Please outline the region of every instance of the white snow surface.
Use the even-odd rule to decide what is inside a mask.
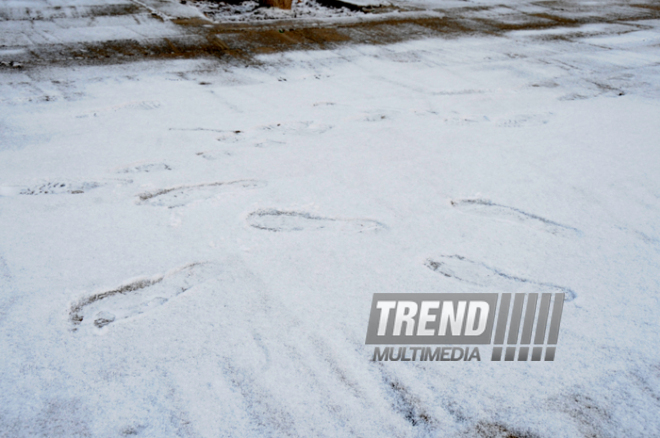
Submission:
[[[660,23],[585,25],[579,38],[568,41],[547,37],[561,30],[512,32],[504,37],[465,37],[262,56],[260,66],[234,67],[209,61],[147,62],[114,66],[1,70],[0,89],[0,437],[285,437],[419,437],[660,437],[660,302]],[[555,362],[489,362],[489,348],[482,348],[482,362],[371,362],[373,348],[364,345],[372,294],[387,292],[512,292],[517,285],[492,278],[485,266],[540,285],[555,285],[573,292],[565,306]],[[426,267],[427,260],[452,255],[452,268],[462,274],[451,279]]]

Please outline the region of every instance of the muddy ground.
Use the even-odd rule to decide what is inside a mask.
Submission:
[[[0,70],[25,69],[49,65],[82,65],[117,64],[139,60],[207,58],[242,64],[258,63],[255,55],[294,50],[317,50],[330,49],[349,44],[388,44],[413,39],[432,37],[451,38],[468,35],[502,35],[509,31],[575,27],[599,23],[623,23],[632,30],[644,27],[644,20],[660,19],[660,5],[656,1],[609,5],[556,1],[526,2],[526,8],[514,8],[502,5],[476,5],[466,2],[466,7],[459,7],[426,9],[412,6],[393,6],[363,9],[356,17],[345,19],[302,19],[276,20],[248,23],[217,23],[208,18],[186,18],[166,17],[141,2],[89,6],[79,13],[76,18],[94,20],[98,18],[131,16],[146,29],[145,21],[164,23],[177,29],[166,36],[148,36],[137,38],[124,38],[107,40],[62,42],[58,41],[32,42],[28,31],[23,31],[30,44],[16,44],[19,31],[11,28],[0,33]],[[53,16],[46,17],[30,16],[30,10],[19,11],[0,5],[0,26],[17,18],[34,22],[53,20]],[[549,35],[545,33],[542,38],[571,39],[565,34]]]

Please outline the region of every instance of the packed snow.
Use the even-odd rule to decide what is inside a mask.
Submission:
[[[660,21],[649,21],[509,32],[503,37],[462,36],[450,39],[426,39],[382,46],[349,45],[331,50],[262,55],[254,66],[236,66],[209,60],[152,61],[120,65],[0,69],[0,437],[259,437],[263,436],[462,437],[660,437],[660,299]],[[555,362],[490,362],[484,347],[481,362],[373,362],[373,348],[364,344],[373,293],[513,292],[519,285],[507,278],[524,279],[527,290],[565,292],[567,297]],[[15,44],[8,26],[29,26],[25,21],[5,19],[0,37],[9,51]],[[432,261],[444,260],[451,277],[435,269]],[[176,31],[165,21],[154,28],[164,33]],[[99,36],[90,26],[88,34],[71,34],[71,39]]]

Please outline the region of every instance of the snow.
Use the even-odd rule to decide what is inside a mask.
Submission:
[[[21,0],[3,1],[0,14],[0,57],[4,46],[15,47],[31,47],[48,44],[65,44],[85,42],[98,42],[124,40],[133,40],[142,41],[155,38],[164,38],[180,35],[180,31],[169,21],[176,18],[204,18],[198,9],[182,5],[177,2],[153,0],[140,1],[136,0],[42,0],[29,1]],[[158,16],[161,20],[154,20],[152,16]]]
[[[502,37],[463,36],[451,39],[428,39],[385,46],[352,45],[332,50],[262,55],[260,64],[246,68],[202,60],[144,62],[114,66],[0,70],[0,437],[426,436],[643,437],[660,436],[660,366],[658,328],[660,269],[660,147],[660,79],[659,22],[649,21],[553,30],[570,39],[547,38],[548,30],[511,32]],[[555,362],[488,362],[489,348],[482,349],[482,362],[371,362],[373,348],[364,345],[372,294],[387,292],[509,292],[568,290]],[[428,261],[443,259],[455,275],[451,279],[433,269]],[[496,272],[526,280],[524,286],[510,282]],[[9,57],[19,40],[3,40]],[[91,30],[67,38],[93,38]],[[5,31],[19,21],[0,22]]]
[[[297,0],[293,1],[291,10],[284,10],[276,8],[268,8],[260,7],[259,2],[255,1],[245,1],[241,3],[234,4],[222,2],[198,0],[191,4],[197,8],[207,17],[216,22],[250,22],[266,20],[301,19],[326,19],[330,18],[364,16],[364,13],[360,12],[352,11],[346,8],[332,8],[324,6],[314,0]]]

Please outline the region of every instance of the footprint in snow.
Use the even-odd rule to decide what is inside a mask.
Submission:
[[[267,140],[258,140],[256,141],[251,145],[257,148],[270,148],[284,145],[287,143],[280,141],[273,140],[269,140],[265,139]]]
[[[259,127],[258,130],[267,131],[284,134],[320,134],[332,129],[331,125],[320,124],[309,121],[300,121],[296,122],[288,122],[276,123]]]
[[[520,114],[498,120],[496,123],[498,127],[516,128],[527,127],[532,127],[544,125],[548,123],[551,114]]]
[[[156,162],[154,163],[137,163],[125,166],[117,170],[116,169],[116,173],[126,174],[131,173],[148,173],[162,171],[166,171],[172,170],[170,166],[164,163],[160,162]]]
[[[217,149],[202,151],[196,153],[197,156],[210,161],[222,160],[243,153],[244,149],[233,148],[229,147],[230,148]],[[255,148],[271,148],[281,146],[286,144],[285,142],[272,140],[255,139],[249,143],[251,144],[245,146],[251,146]]]
[[[479,94],[483,94],[487,92],[487,90],[475,89],[455,89],[453,90],[443,90],[430,93],[431,95],[444,96],[466,95]]]
[[[457,116],[452,116],[444,118],[443,120],[446,124],[456,126],[464,126],[471,125],[477,123],[481,121],[488,121],[487,117],[473,116],[465,116],[455,115]]]
[[[247,139],[247,134],[242,131],[236,130],[238,131],[228,131],[217,137],[216,140],[225,143],[236,143],[240,141]]]
[[[131,280],[115,288],[95,293],[85,297],[72,305],[69,311],[69,318],[74,330],[83,329],[101,328],[121,320],[129,319],[150,311],[164,304],[194,287],[212,278],[218,274],[218,267],[208,263],[193,263],[172,270],[164,274],[159,274],[149,277],[144,277]]]
[[[208,150],[206,151],[197,152],[196,155],[207,160],[212,161],[222,159],[233,156],[235,154],[228,150]]]
[[[534,292],[565,293],[565,301],[571,301],[577,297],[576,293],[571,289],[549,283],[544,283],[508,274],[479,262],[473,261],[458,255],[442,255],[438,257],[427,259],[425,263],[426,267],[449,278],[453,278],[471,284],[487,288],[493,288],[508,292]]]
[[[20,190],[19,194],[24,195],[48,195],[71,194],[82,194],[88,191],[113,183],[130,184],[133,180],[97,181],[74,181],[58,180],[56,181],[49,181],[37,184]]]
[[[491,218],[520,224],[534,228],[557,235],[561,235],[566,237],[577,236],[581,234],[578,229],[558,223],[513,207],[497,204],[488,200],[480,199],[462,199],[451,201],[451,205],[458,210],[462,212]]]
[[[259,210],[252,213],[247,217],[247,223],[251,226],[257,229],[276,232],[285,231],[295,231],[329,229],[346,231],[363,232],[377,231],[384,229],[385,225],[374,220],[366,219],[349,219],[321,217],[304,212],[270,209],[268,210]]]
[[[377,113],[374,113],[370,114],[365,114],[361,116],[360,116],[359,120],[367,122],[377,122],[385,120],[391,118],[391,116],[387,114]]]
[[[303,135],[310,135],[321,134],[333,128],[332,125],[321,124],[310,121],[298,121],[294,122],[284,122],[258,126],[245,130],[230,130],[206,128],[170,128],[170,130],[177,131],[182,131],[215,132],[220,134],[215,140],[226,144],[250,142],[257,144],[266,142],[281,143],[271,138],[274,136]]]
[[[138,195],[138,203],[173,208],[185,205],[192,202],[211,198],[223,193],[246,189],[250,189],[263,187],[267,184],[263,181],[251,180],[237,180],[239,181],[205,183],[201,184],[177,186],[158,190],[153,192],[146,192]]]

